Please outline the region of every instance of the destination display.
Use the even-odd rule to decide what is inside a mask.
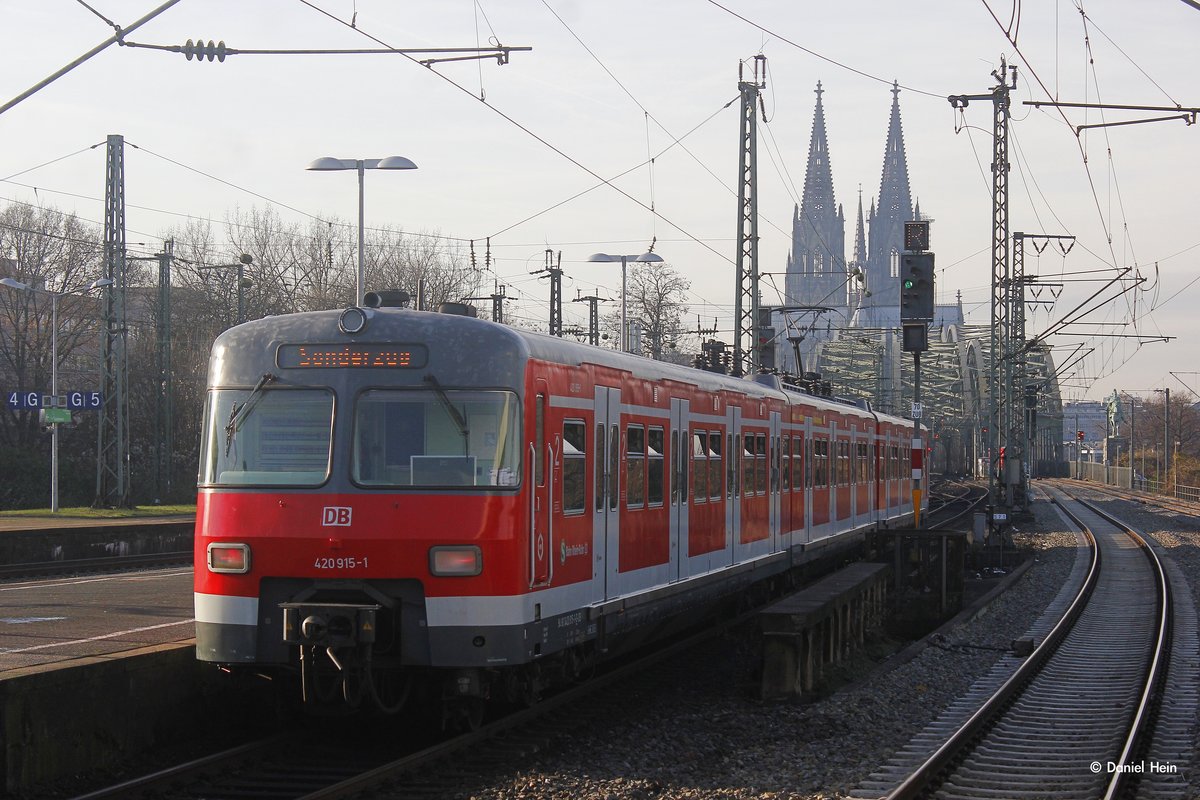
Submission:
[[[282,369],[307,368],[380,368],[407,369],[423,368],[427,363],[428,357],[427,349],[422,345],[401,345],[385,343],[350,343],[346,344],[282,344],[277,351],[277,364]]]

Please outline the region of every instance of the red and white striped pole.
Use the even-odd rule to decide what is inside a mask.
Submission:
[[[914,394],[913,409],[914,429],[911,456],[912,478],[912,489],[914,516],[914,527],[919,528],[922,508],[922,497],[924,449],[921,427],[922,410],[921,401],[921,380],[920,351],[914,351]]]
[[[914,512],[914,527],[920,527],[924,450],[923,442],[920,431],[920,420],[919,415],[915,421],[914,437],[912,441],[911,464],[913,487],[912,491]]]

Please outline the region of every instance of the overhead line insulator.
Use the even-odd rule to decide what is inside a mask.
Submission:
[[[206,59],[210,62],[214,60],[223,62],[227,54],[231,52],[226,46],[223,40],[215,43],[210,39],[206,44],[203,39],[197,39],[194,43],[192,39],[188,39],[181,49],[186,59],[190,61],[194,58],[199,62]]]

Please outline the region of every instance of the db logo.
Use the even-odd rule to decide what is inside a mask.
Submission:
[[[323,508],[322,523],[323,526],[351,526],[352,507],[343,507],[329,506]]]

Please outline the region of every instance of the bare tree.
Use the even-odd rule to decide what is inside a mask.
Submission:
[[[435,309],[441,303],[461,300],[476,293],[480,285],[482,273],[471,268],[468,258],[461,250],[436,233],[409,234],[386,229],[376,233],[372,241],[373,260],[367,266],[368,283],[381,288],[402,289],[415,296],[422,282],[426,309]]]
[[[691,283],[667,263],[632,263],[628,265],[627,284],[627,318],[640,326],[642,334],[642,352],[651,358],[679,363],[690,363],[690,359],[681,354],[681,340],[688,334],[683,326],[683,318],[687,314],[686,295]],[[610,334],[610,340],[615,344],[619,342],[620,310],[608,313],[604,318],[603,326]]]
[[[81,295],[101,273],[101,246],[93,228],[86,227],[72,214],[21,204],[12,204],[0,209],[0,277],[11,277],[41,292],[32,292],[0,287],[0,386],[7,397],[13,393],[48,394],[51,388],[53,326],[51,293],[58,294],[57,355],[60,391],[95,387],[99,353],[97,298]],[[37,410],[11,409],[6,403],[0,414],[0,503],[10,507],[45,503],[48,490],[43,486],[49,457],[49,437],[42,433]],[[61,431],[61,450],[64,454],[62,494],[66,500],[76,499],[77,482],[72,477],[85,473],[77,462],[86,450],[88,415],[80,415],[86,429],[66,425]]]

